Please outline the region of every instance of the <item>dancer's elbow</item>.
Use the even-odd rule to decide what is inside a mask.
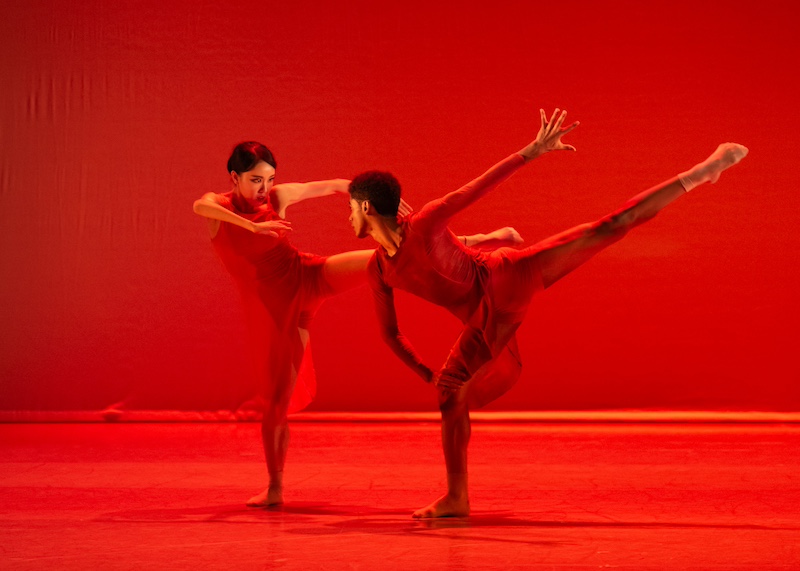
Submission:
[[[603,218],[597,222],[595,230],[598,234],[612,236],[624,236],[634,225],[635,217],[631,212],[622,212],[612,214]]]
[[[381,337],[383,341],[387,344],[392,345],[398,342],[401,336],[398,328],[381,328]]]
[[[216,195],[213,193],[206,193],[200,198],[194,201],[193,206],[193,212],[200,215],[203,215],[204,209],[210,206],[217,205]]]

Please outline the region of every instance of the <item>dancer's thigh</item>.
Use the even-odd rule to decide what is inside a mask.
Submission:
[[[544,240],[523,251],[525,258],[529,258],[539,269],[544,289],[548,287],[585,263],[602,250],[623,238],[625,234],[624,229],[613,229],[602,221],[596,223],[580,225]]]
[[[534,295],[544,288],[537,252],[531,248],[524,250],[515,250],[508,248],[503,248],[495,252],[490,258],[491,265],[490,282],[490,293],[492,297],[493,319],[497,324],[505,324],[508,328],[515,327],[521,322]]]
[[[366,284],[366,266],[375,250],[360,250],[341,253],[327,257],[323,266],[324,279],[334,295],[362,285]]]

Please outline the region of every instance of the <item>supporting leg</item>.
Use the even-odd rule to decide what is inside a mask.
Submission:
[[[265,507],[278,505],[283,503],[283,478],[285,461],[289,443],[289,430],[285,407],[283,411],[269,404],[263,415],[261,430],[263,444],[269,476],[269,484],[267,489],[249,499],[246,505],[250,507]]]
[[[468,494],[467,459],[467,451],[471,432],[471,428],[468,408],[466,404],[466,386],[456,393],[448,395],[440,405],[442,417],[442,442],[447,472],[447,493],[429,505],[418,510],[413,513],[413,518],[464,517],[469,515],[470,509]]]
[[[290,440],[290,433],[288,423],[288,409],[297,379],[298,372],[288,355],[290,348],[284,347],[277,352],[285,354],[280,359],[273,356],[270,364],[271,378],[283,380],[265,390],[265,400],[261,428],[262,440],[269,477],[269,483],[267,489],[249,499],[245,504],[250,507],[267,507],[283,504],[283,486],[284,468]],[[307,329],[298,328],[303,351],[307,347],[309,336]]]
[[[269,483],[267,489],[249,499],[245,505],[251,507],[265,507],[278,505],[283,503],[283,481],[284,467],[289,444],[290,434],[287,417],[288,399],[283,403],[268,403],[265,407],[261,427],[262,440],[269,477]]]

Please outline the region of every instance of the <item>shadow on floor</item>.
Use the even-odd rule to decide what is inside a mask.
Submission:
[[[715,529],[746,530],[797,531],[800,527],[759,525],[744,523],[733,524],[710,521],[700,522],[676,522],[596,521],[554,520],[552,512],[533,514],[528,517],[521,517],[510,512],[477,512],[466,518],[449,518],[416,520],[409,517],[413,510],[409,507],[386,509],[363,506],[335,504],[320,502],[294,502],[290,504],[271,508],[249,508],[240,504],[208,506],[190,508],[130,510],[106,513],[94,521],[111,521],[167,523],[216,522],[247,524],[259,524],[272,523],[310,525],[286,531],[301,534],[325,534],[355,532],[364,533],[418,533],[438,530],[496,528],[565,528]],[[336,521],[325,521],[333,517]]]

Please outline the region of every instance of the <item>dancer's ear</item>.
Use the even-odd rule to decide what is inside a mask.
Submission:
[[[231,171],[230,174],[232,182],[234,185],[238,185],[239,177],[238,173],[234,172],[236,171]]]
[[[365,215],[371,213],[371,207],[370,202],[366,200],[361,203],[362,210]]]

